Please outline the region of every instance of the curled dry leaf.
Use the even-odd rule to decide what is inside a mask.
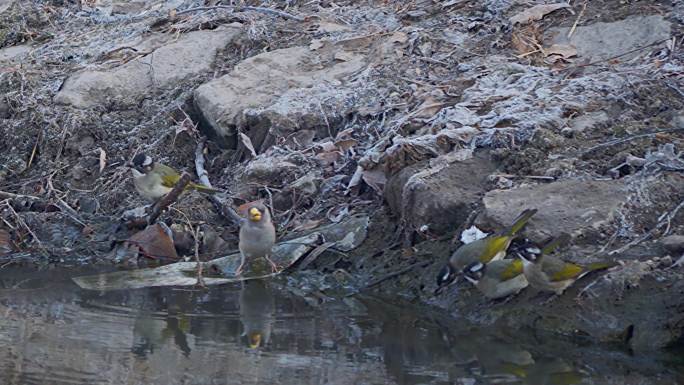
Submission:
[[[158,224],[154,224],[137,233],[130,237],[127,241],[130,244],[138,247],[144,255],[153,258],[165,258],[177,260],[178,256],[173,241],[167,232]]]
[[[570,5],[567,3],[557,3],[553,4],[543,4],[534,6],[523,11],[511,17],[509,20],[512,24],[525,24],[535,20],[540,20],[546,15],[556,10],[564,8],[570,8]]]
[[[246,135],[244,133],[240,132],[239,134],[241,141],[245,147],[249,150],[251,155],[256,158],[257,155],[253,145],[250,138]]]
[[[544,52],[546,55],[546,61],[550,63],[554,63],[560,60],[567,60],[573,57],[577,56],[577,49],[571,45],[567,45],[555,44],[550,47],[544,50]]]
[[[376,191],[378,194],[382,195],[387,179],[385,172],[380,168],[377,168],[369,170],[363,170],[362,175],[363,181]]]
[[[102,173],[106,166],[106,152],[101,148],[99,148],[99,171],[100,175]]]

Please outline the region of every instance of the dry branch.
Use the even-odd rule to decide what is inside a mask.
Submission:
[[[222,9],[227,9],[239,12],[242,11],[251,11],[278,16],[288,19],[299,21],[305,21],[304,17],[293,15],[286,12],[264,7],[246,6],[220,5],[213,6],[209,6],[192,8],[176,12],[176,16],[193,12],[207,11],[211,10]]]

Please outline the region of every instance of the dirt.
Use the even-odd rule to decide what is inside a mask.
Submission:
[[[567,329],[579,330],[597,341],[618,341],[631,324],[636,331],[627,342],[641,349],[659,348],[682,340],[681,295],[664,295],[656,305],[643,300],[667,289],[680,290],[681,266],[672,265],[680,256],[658,246],[659,237],[684,234],[684,210],[674,211],[682,201],[682,115],[684,111],[684,54],[680,46],[684,9],[674,1],[612,1],[574,2],[527,25],[510,25],[509,18],[529,6],[502,1],[336,1],[244,2],[250,6],[265,6],[303,17],[302,21],[244,9],[181,12],[205,3],[189,0],[176,4],[141,2],[128,14],[85,1],[15,1],[0,14],[0,228],[10,236],[0,247],[0,264],[121,264],[143,266],[174,262],[118,252],[123,241],[136,233],[120,219],[124,212],[147,203],[135,193],[126,164],[141,150],[173,168],[195,172],[197,142],[207,136],[206,169],[213,186],[226,191],[225,206],[264,198],[272,207],[281,239],[363,212],[371,217],[368,241],[346,255],[324,252],[310,267],[325,274],[349,275],[355,290],[375,290],[430,304],[477,323],[504,323],[522,328],[538,317],[544,329],[561,329],[549,314],[560,313]],[[465,284],[438,299],[432,296],[437,271],[456,248],[461,231],[474,222],[485,231],[495,231],[518,213],[506,211],[507,198],[515,195],[519,205],[547,206],[547,213],[529,225],[531,239],[557,231],[580,234],[564,257],[575,261],[600,260],[609,258],[650,265],[622,297],[623,285],[595,286],[596,296],[579,304],[572,299],[593,280],[587,279],[562,298],[543,306],[530,293],[492,307]],[[544,50],[544,33],[554,28],[610,23],[642,15],[662,15],[661,31],[669,30],[674,42],[636,48],[636,58],[613,57],[595,63],[578,56],[550,62]],[[204,261],[237,249],[237,226],[198,193],[186,193],[160,219],[176,232],[181,259],[194,258],[194,230],[205,234],[198,251]],[[606,307],[603,316],[626,319],[604,328],[598,321],[570,317],[586,307]],[[547,192],[577,201],[561,210],[567,218],[554,224]],[[191,58],[181,56],[194,48],[191,35],[221,36]],[[613,196],[584,196],[583,183],[607,185]],[[640,312],[661,314],[653,335],[644,332],[649,324]],[[566,182],[578,186],[569,197],[557,188]],[[608,215],[586,221],[589,211]],[[459,156],[474,148],[476,156],[466,159]],[[221,35],[228,27],[234,36]],[[540,227],[553,223],[553,231]]]

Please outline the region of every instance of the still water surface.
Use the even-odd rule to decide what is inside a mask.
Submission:
[[[83,291],[70,281],[70,272],[52,270],[39,272],[4,268],[0,273],[0,384],[322,384],[555,384],[676,384],[684,378],[675,354],[642,355],[590,346],[575,345],[549,337],[530,336],[499,338],[500,331],[474,329],[415,307],[372,298],[321,299],[296,296],[277,282],[255,281],[240,285],[216,287],[202,291],[167,288],[105,292]]]

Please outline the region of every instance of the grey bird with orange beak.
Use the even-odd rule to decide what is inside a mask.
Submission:
[[[271,265],[275,273],[277,267],[270,258],[276,238],[276,231],[268,208],[260,201],[256,201],[239,206],[239,210],[244,216],[241,222],[239,236],[239,248],[241,255],[241,263],[236,271],[236,275],[240,274],[246,262],[251,262],[260,258],[265,258]]]

